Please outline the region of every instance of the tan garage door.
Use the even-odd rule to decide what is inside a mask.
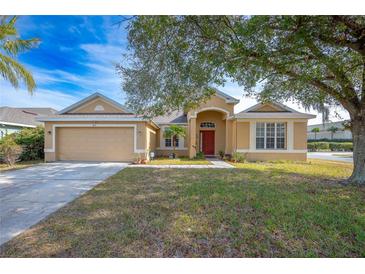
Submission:
[[[82,127],[78,128],[66,127],[61,127],[56,129],[56,146],[57,160],[70,160],[93,161],[132,161],[134,157],[133,153],[134,145],[134,132],[133,128],[125,127],[102,127],[94,128]]]

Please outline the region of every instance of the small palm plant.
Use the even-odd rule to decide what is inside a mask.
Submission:
[[[19,39],[19,36],[15,27],[15,24],[17,20],[16,16],[11,17],[7,16],[0,16],[0,74],[2,78],[10,82],[14,88],[18,88],[20,81],[24,82],[27,88],[30,93],[35,89],[35,82],[30,72],[25,69],[20,63],[15,60],[18,54],[26,51],[38,45],[39,39],[35,38],[25,40],[23,39]]]
[[[334,134],[340,129],[338,127],[332,126],[329,128],[328,127],[328,131],[331,132],[331,140],[333,140]]]
[[[172,140],[173,153],[172,155],[174,159],[176,156],[175,149],[176,151],[176,139],[180,137],[185,137],[186,133],[185,128],[181,126],[177,125],[172,125],[168,127],[167,127],[164,132],[164,137],[167,138],[171,138]]]
[[[317,140],[317,133],[320,132],[320,128],[316,127],[317,128],[314,128],[310,131],[313,132],[315,135],[315,140]]]

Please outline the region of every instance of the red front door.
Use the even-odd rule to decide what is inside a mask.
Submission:
[[[215,138],[215,132],[210,130],[208,131],[201,131],[202,153],[203,151],[204,155],[214,155],[215,153],[215,148],[214,150],[215,144],[214,140]]]

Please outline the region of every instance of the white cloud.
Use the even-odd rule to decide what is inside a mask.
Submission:
[[[16,90],[10,87],[5,89],[7,90],[2,90],[0,96],[1,106],[20,107],[50,107],[59,110],[69,105],[78,101],[81,94],[77,95],[72,95],[61,92],[53,91],[55,90],[37,89],[32,96],[26,90],[22,89]]]

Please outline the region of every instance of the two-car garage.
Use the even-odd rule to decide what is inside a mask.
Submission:
[[[132,161],[134,158],[134,127],[57,127],[55,140],[56,146],[55,152],[56,154],[56,160],[68,160],[91,161]]]
[[[130,162],[135,160],[139,157],[148,157],[145,152],[149,149],[154,149],[155,145],[151,147],[150,143],[154,143],[147,136],[149,131],[158,129],[158,126],[149,119],[143,117],[135,114],[130,110],[117,102],[98,93],[95,93],[60,111],[56,114],[38,118],[38,120],[44,122],[45,130],[45,162],[62,161],[107,161]]]

